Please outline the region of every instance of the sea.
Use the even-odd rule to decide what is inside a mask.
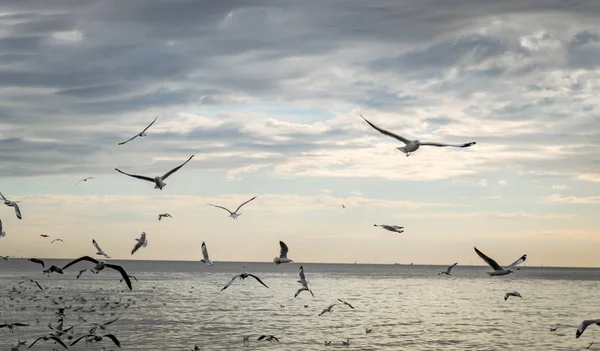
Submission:
[[[298,263],[276,265],[272,263],[218,262],[212,267],[198,262],[160,261],[109,261],[123,266],[135,278],[131,292],[117,273],[107,268],[96,275],[87,271],[77,280],[78,270],[93,267],[91,263],[81,262],[65,270],[63,275],[54,273],[46,278],[39,265],[23,259],[0,260],[0,324],[19,322],[29,326],[14,327],[12,334],[7,328],[0,328],[0,350],[8,350],[20,340],[27,342],[25,349],[36,339],[53,332],[47,325],[57,326],[59,308],[64,308],[64,329],[73,326],[72,333],[60,338],[68,345],[81,336],[87,335],[92,326],[119,318],[103,330],[96,328],[96,335],[113,334],[122,346],[117,348],[107,337],[96,343],[86,343],[84,339],[68,349],[75,350],[193,350],[196,344],[200,350],[428,350],[583,350],[594,341],[590,349],[600,349],[600,326],[591,325],[579,339],[575,337],[576,328],[583,320],[600,318],[599,290],[600,269],[533,267],[522,267],[513,274],[499,277],[488,277],[489,266],[455,266],[451,276],[437,274],[447,266],[360,264],[302,264],[313,296],[306,291],[293,298],[299,287]],[[255,273],[269,288],[264,287],[252,278],[237,280],[226,290],[221,291],[231,278],[242,272]],[[51,341],[39,340],[32,350],[62,350],[61,346]],[[69,260],[47,259],[45,265],[64,266]],[[504,300],[505,292],[519,291],[523,298],[514,297]],[[262,335],[274,335],[279,341],[256,340]],[[318,316],[330,304],[336,304],[329,313]],[[34,279],[45,289],[41,291],[35,284],[24,279]],[[354,309],[337,300],[347,301]],[[558,324],[556,332],[549,330]]]

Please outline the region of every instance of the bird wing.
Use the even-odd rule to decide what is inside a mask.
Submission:
[[[44,337],[40,337],[38,338],[33,342],[32,342],[28,348],[31,348],[35,343],[41,339],[45,338]]]
[[[264,335],[260,336],[257,340],[257,341],[260,340],[264,339],[266,336],[267,335]]]
[[[17,322],[18,323],[13,323],[13,326],[29,326],[29,324]]]
[[[476,252],[479,256],[481,258],[490,266],[496,271],[503,270],[502,267],[499,266],[497,262],[484,254],[475,247],[474,248]]]
[[[111,339],[116,346],[120,347],[120,343],[119,341],[114,335],[110,334],[105,334],[107,335],[103,335],[103,337],[107,337],[107,338]]]
[[[84,335],[80,337],[71,343],[70,346],[73,346],[74,345],[82,339],[90,336],[95,336],[93,335]]]
[[[81,261],[87,261],[97,264],[98,262],[97,260],[88,256],[83,256],[79,258],[72,261],[60,269],[64,270],[69,267]]]
[[[234,280],[240,276],[241,275],[237,275],[233,277],[221,290],[222,291],[229,287],[234,281]]]
[[[271,339],[272,338],[279,342],[278,338],[274,336],[271,335]]]
[[[226,208],[225,207],[211,204],[208,204],[211,206],[223,209],[230,213],[231,215],[234,213],[232,212]]]
[[[209,260],[209,255],[207,251],[207,248],[204,242],[203,241],[201,248],[201,249],[203,256],[204,260],[208,262]]]
[[[129,139],[123,142],[118,143],[118,145],[122,145],[128,143],[130,141],[131,141],[139,136],[139,134],[136,134],[136,135]]]
[[[302,291],[306,290],[303,286],[302,288],[298,289],[294,296],[295,299]]]
[[[287,258],[288,248],[286,244],[282,241],[279,241],[280,247],[280,258]],[[303,275],[303,273],[301,273],[301,278]]]
[[[28,260],[34,263],[36,263],[41,264],[43,268],[45,268],[45,264],[42,260],[34,258],[32,258],[28,259]]]
[[[132,255],[143,245],[144,241],[140,240],[138,240],[131,252]]]
[[[145,132],[154,124],[158,117],[158,115],[144,130],[139,134],[141,134]]]
[[[407,139],[403,137],[385,130],[378,127],[370,122],[362,116],[362,114],[359,115],[372,127],[378,131],[382,134],[389,136],[398,140],[404,143],[404,144],[408,144],[410,141]]]
[[[427,142],[423,142],[419,144],[422,146],[427,146],[446,147],[455,147],[462,148],[469,147],[477,143],[475,142],[470,142],[462,144],[447,144],[443,143]]]
[[[307,285],[303,268],[303,266],[300,266],[299,271],[300,282],[303,286]]]
[[[11,206],[14,207],[15,212],[16,216],[18,219],[22,219],[22,217],[20,209],[17,203],[15,202],[11,202]]]
[[[0,198],[4,201],[6,201],[7,200],[1,192],[0,193]]]
[[[343,303],[353,309],[355,309],[352,305],[347,302],[342,300],[338,298],[338,302],[339,301]]]
[[[36,281],[34,280],[30,280],[33,282],[41,289],[39,290],[44,290],[42,286]]]
[[[132,290],[132,285],[128,275],[125,270],[121,266],[117,265],[110,264],[106,264],[106,267],[113,269],[117,271],[121,274],[127,285],[130,290]]]
[[[168,172],[163,175],[162,178],[164,180],[165,180],[172,174],[177,171],[191,160],[194,156],[195,155],[193,155],[189,157],[187,161],[186,161],[182,164],[174,168]]]
[[[264,286],[268,288],[269,288],[266,284],[261,281],[258,277],[252,274],[247,274],[250,276],[254,278],[260,283]]]
[[[510,269],[514,268],[518,265],[526,261],[527,255],[525,254],[522,256],[517,260],[510,265],[503,268],[509,270]]]
[[[117,168],[114,169],[117,170],[117,171],[128,176],[143,180],[144,180],[155,183],[154,182],[154,179],[149,177],[137,175],[127,173],[122,171]]]
[[[450,272],[452,269],[453,268],[457,265],[457,262],[453,264],[448,267],[446,272],[449,273],[450,273]]]
[[[258,196],[255,196],[250,199],[246,201],[240,205],[238,207],[235,212],[239,211],[241,207],[255,199]]]

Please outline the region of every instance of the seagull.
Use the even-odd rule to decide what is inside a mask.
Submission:
[[[62,271],[69,267],[81,261],[88,261],[94,263],[95,265],[93,269],[98,272],[106,268],[110,268],[115,270],[119,272],[125,281],[129,289],[132,290],[132,285],[127,273],[122,267],[118,265],[110,264],[95,259],[88,256],[83,256],[74,260],[63,267],[62,266]]]
[[[20,323],[16,322],[18,323],[8,323],[0,324],[0,328],[8,328],[11,333],[13,332],[13,328],[16,326],[29,326],[29,324],[24,323]]]
[[[102,330],[106,330],[105,329],[106,326],[111,324],[115,322],[121,318],[119,317],[117,318],[101,324],[96,323],[92,323],[94,326],[93,330],[94,329],[98,327]]]
[[[2,237],[6,236],[5,230],[4,232],[3,230],[2,222],[0,219],[0,237]]]
[[[48,275],[49,277],[50,273],[55,272],[59,274],[63,274],[63,273],[62,269],[54,265],[52,265],[49,269],[43,270],[43,273]]]
[[[579,338],[590,324],[595,324],[600,326],[600,319],[596,319],[594,320],[584,320],[579,326],[576,332],[576,338]]]
[[[347,341],[342,341],[342,345],[347,346],[351,345],[350,344],[350,342],[348,338]]]
[[[299,282],[301,283],[302,287],[296,292],[294,297],[296,298],[302,291],[309,291],[314,298],[314,295],[312,291],[308,288],[308,283],[305,278],[303,267],[302,264],[299,269],[299,274],[300,278]]]
[[[282,241],[279,241],[280,247],[280,253],[279,257],[275,257],[273,261],[276,265],[293,262],[292,260],[287,258],[288,248],[286,244]]]
[[[5,198],[3,194],[0,191],[0,197],[4,202],[4,204],[10,207],[13,207],[15,211],[16,216],[18,219],[22,219],[22,217],[18,204],[17,205],[18,202],[11,201]]]
[[[374,226],[379,227],[381,227],[389,231],[391,231],[399,233],[403,233],[404,231],[403,229],[404,227],[393,225],[383,225],[385,224],[380,225],[374,224]]]
[[[451,275],[450,271],[457,265],[457,262],[453,264],[448,267],[446,271],[439,272],[438,275],[444,274],[447,275]]]
[[[510,296],[520,297],[522,300],[522,296],[518,292],[514,291],[515,292],[509,292],[505,294],[504,298],[505,302]]]
[[[95,177],[89,177],[82,179],[78,181],[75,185],[77,185],[82,182],[86,182],[90,179],[92,179]]]
[[[462,144],[450,144],[427,142],[422,142],[419,140],[409,140],[403,137],[393,133],[389,132],[378,127],[373,124],[367,120],[360,114],[361,117],[372,127],[378,131],[382,134],[389,136],[398,140],[404,143],[406,145],[403,147],[398,147],[397,149],[402,152],[406,154],[407,158],[413,152],[417,151],[421,146],[451,147],[464,148],[469,147],[476,144],[476,142],[470,142]]]
[[[325,341],[324,345],[326,346],[330,346],[331,345],[331,341]]]
[[[62,239],[58,238],[59,239],[55,239],[51,241],[51,244],[57,241],[64,242]]]
[[[252,335],[245,335],[247,336],[243,336],[243,343],[249,342],[250,336]]]
[[[223,209],[230,213],[230,217],[234,219],[237,219],[238,216],[242,214],[237,212],[238,211],[239,211],[241,207],[255,199],[258,196],[254,196],[254,197],[250,199],[238,206],[238,208],[233,212],[226,208],[221,206],[210,204],[208,205],[215,207]]]
[[[48,323],[48,327],[55,332],[54,335],[58,337],[60,337],[68,332],[73,329],[73,326],[69,327],[70,328],[63,329],[63,325],[64,321],[62,317],[61,317],[57,326],[55,327],[57,328],[52,327],[50,322]]]
[[[0,258],[6,261],[8,260],[10,256],[0,256]]]
[[[318,316],[322,316],[324,313],[328,312],[332,312],[332,308],[337,304],[333,303],[335,304],[330,305],[321,312]]]
[[[53,335],[46,335],[48,336],[44,336],[40,337],[37,339],[32,343],[30,345],[28,348],[30,348],[36,343],[40,340],[45,341],[50,341],[50,340],[54,341],[62,346],[66,349],[68,349],[68,348],[64,343],[64,342],[60,340],[61,339]]]
[[[182,164],[174,168],[166,173],[162,176],[157,176],[153,178],[149,177],[131,174],[122,171],[117,168],[114,169],[117,171],[128,176],[139,179],[148,181],[154,183],[155,185],[154,189],[158,189],[162,190],[167,184],[163,182],[169,177],[169,176],[177,171],[191,160],[195,156],[192,155]]]
[[[92,243],[97,250],[96,256],[97,255],[101,255],[107,258],[110,258],[110,256],[109,256],[103,252],[103,251],[99,246],[95,240],[94,238]]]
[[[270,341],[277,340],[275,341],[279,342],[278,338],[272,335],[266,336],[268,335],[262,335],[256,340],[259,341],[265,339],[266,341]]]
[[[365,329],[366,334],[368,334],[372,332],[372,329],[366,328]]]
[[[214,262],[209,259],[209,256],[205,242],[202,242],[201,249],[203,255],[203,259],[200,261],[210,266],[214,265]]]
[[[484,254],[475,247],[474,248],[477,254],[489,265],[494,269],[494,272],[487,272],[491,276],[500,276],[509,274],[514,272],[511,270],[525,261],[527,256],[526,254],[521,257],[516,261],[511,264],[511,265],[504,267],[499,266],[497,262]]]
[[[338,301],[341,302],[346,305],[352,309],[355,309],[351,304],[338,298]]]
[[[39,236],[46,238],[50,237],[51,236],[46,234],[42,234]]]
[[[141,236],[139,239],[135,239],[137,242],[132,250],[131,254],[133,255],[140,247],[147,247],[148,242],[146,238],[146,233],[142,231]]]
[[[70,347],[74,345],[82,339],[85,338],[89,338],[85,341],[90,342],[92,342],[96,343],[103,340],[103,338],[107,338],[111,339],[116,346],[120,347],[120,343],[118,339],[113,335],[111,334],[107,334],[102,336],[90,334],[88,335],[84,335],[80,337],[70,344]]]
[[[255,279],[261,284],[266,287],[269,288],[266,284],[265,284],[256,276],[252,274],[247,273],[243,273],[233,277],[221,290],[222,291],[226,289],[233,283],[236,278],[245,279],[249,277],[253,277]]]
[[[154,124],[158,117],[158,115],[143,131],[137,134],[131,138],[123,142],[119,143],[118,144],[118,145],[122,145],[127,143],[132,140],[138,137],[142,137],[147,135],[146,131]]]
[[[163,214],[159,214],[158,217],[159,222],[163,217],[167,217],[172,218],[172,217],[169,213],[165,213]]]
[[[35,263],[41,264],[43,268],[45,268],[44,261],[41,260],[36,258],[29,258],[28,261]]]

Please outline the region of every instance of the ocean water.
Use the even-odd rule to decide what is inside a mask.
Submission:
[[[438,276],[437,272],[447,268],[439,266],[325,264],[304,264],[305,273],[315,297],[304,291],[296,298],[299,263],[276,265],[269,263],[218,262],[211,267],[195,262],[135,261],[115,261],[140,281],[133,281],[133,291],[129,291],[124,282],[119,284],[119,275],[107,269],[96,275],[85,273],[79,280],[75,279],[79,269],[91,268],[91,264],[82,262],[66,270],[64,275],[43,275],[38,265],[21,259],[0,260],[0,322],[23,322],[31,325],[15,328],[12,334],[5,328],[0,329],[0,350],[7,350],[19,340],[32,341],[51,332],[47,323],[57,324],[57,308],[65,307],[64,328],[74,325],[74,338],[85,334],[93,325],[119,317],[117,321],[96,334],[112,333],[120,340],[123,350],[192,350],[196,343],[202,350],[541,350],[582,350],[595,340],[600,351],[600,327],[591,325],[579,339],[574,338],[576,327],[584,319],[600,318],[598,299],[600,269],[523,267],[513,275],[490,278],[486,273],[490,268],[481,266],[456,266],[450,276]],[[251,278],[236,281],[227,290],[219,291],[234,275],[243,272],[255,273],[268,285],[267,289]],[[106,339],[96,344],[81,342],[69,348],[75,350],[119,349]],[[40,341],[31,350],[63,349],[57,344]],[[35,279],[46,289],[42,290],[29,283],[18,284],[22,276]],[[256,341],[261,334],[275,335],[281,342]],[[524,298],[503,299],[505,292],[517,290]],[[46,260],[46,265],[64,266],[66,260]],[[334,302],[333,312],[318,316],[323,309]],[[337,302],[338,297],[351,303],[355,310]],[[571,325],[552,332],[548,329],[557,324]],[[250,342],[243,344],[243,335],[251,335]],[[350,346],[341,345],[349,338]],[[332,341],[331,346],[325,346],[324,341]],[[373,329],[368,335],[365,328]]]

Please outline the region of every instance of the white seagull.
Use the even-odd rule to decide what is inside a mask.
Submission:
[[[168,213],[162,213],[164,214],[159,214],[158,217],[159,222],[163,217],[167,217],[172,218],[172,216]]]
[[[215,207],[223,209],[230,213],[230,217],[234,219],[238,219],[236,218],[242,214],[243,213],[239,213],[236,211],[239,211],[241,207],[255,199],[258,196],[254,196],[254,197],[250,199],[238,206],[238,208],[233,212],[226,208],[221,206],[210,204],[208,205]]]
[[[404,232],[403,227],[395,225],[383,225],[385,224],[380,225],[374,224],[374,226],[379,227],[380,227],[389,231],[397,232],[398,233],[402,233]]]
[[[314,295],[312,291],[308,288],[308,283],[306,280],[304,273],[303,266],[301,265],[299,269],[299,273],[300,279],[299,281],[302,286],[295,294],[295,298],[303,291],[309,291],[314,298]]]
[[[515,292],[509,292],[505,294],[504,298],[505,302],[510,296],[520,297],[522,300],[522,296],[518,292],[514,291]]]
[[[94,246],[97,250],[97,255],[101,255],[107,258],[110,258],[110,256],[109,256],[105,253],[104,252],[99,246],[95,240],[94,238],[93,240],[93,244]]]
[[[6,236],[6,232],[4,230],[3,232],[3,227],[1,219],[0,221],[0,238]]]
[[[328,312],[332,312],[332,308],[337,304],[333,303],[335,304],[330,305],[323,310],[318,316],[322,316],[323,314]]]
[[[209,256],[205,242],[202,242],[201,249],[203,255],[203,259],[201,259],[201,262],[211,266],[214,265],[214,262],[209,259]]]
[[[144,232],[142,232],[140,237],[139,239],[135,239],[137,242],[132,250],[131,254],[133,255],[140,247],[147,247],[148,242],[146,238],[146,233]]]
[[[501,267],[497,262],[484,254],[475,247],[474,248],[476,252],[488,265],[494,269],[494,272],[487,272],[491,276],[500,276],[509,274],[514,272],[512,270],[518,265],[522,263],[526,260],[527,256],[526,253],[517,260],[510,265],[505,267]]]
[[[450,271],[457,265],[457,262],[453,264],[448,267],[446,271],[439,272],[438,275],[444,274],[447,275],[451,275]]]
[[[376,126],[367,120],[360,114],[361,117],[372,127],[378,131],[382,134],[389,136],[398,140],[404,143],[406,145],[403,147],[397,147],[398,150],[406,154],[407,158],[413,152],[417,151],[421,146],[451,147],[464,148],[469,147],[477,143],[475,142],[470,142],[462,144],[447,144],[443,143],[423,142],[419,140],[409,140],[399,135],[390,132],[380,128]]]
[[[80,180],[74,185],[77,185],[82,182],[86,182],[90,179],[92,179],[95,177],[87,177],[85,178]]]
[[[22,219],[22,217],[21,212],[17,203],[19,202],[11,201],[5,198],[3,194],[0,191],[0,197],[4,202],[4,204],[10,207],[13,207],[15,211],[16,216],[18,219]]]
[[[275,257],[273,261],[276,265],[293,262],[292,260],[287,258],[288,251],[288,247],[287,246],[283,241],[279,241],[280,247],[280,253],[279,257]]]
[[[148,181],[154,183],[155,185],[154,189],[158,189],[162,190],[166,184],[164,182],[169,176],[177,171],[191,160],[194,156],[193,154],[189,159],[182,164],[174,168],[166,173],[162,176],[157,176],[153,178],[145,176],[136,175],[127,173],[122,171],[117,168],[114,169],[117,171],[128,176],[139,179]]]
[[[118,145],[122,145],[138,137],[142,137],[147,135],[146,131],[154,124],[158,117],[158,115],[143,131],[137,134],[131,138],[123,142],[119,143],[118,144]]]
[[[600,319],[596,319],[594,320],[584,320],[579,326],[576,332],[576,338],[579,338],[590,324],[595,324],[600,326]]]

